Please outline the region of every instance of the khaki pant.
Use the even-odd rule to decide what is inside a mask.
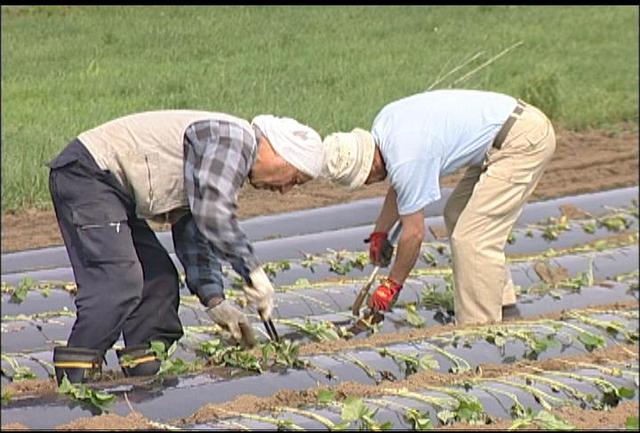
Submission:
[[[511,128],[500,149],[490,148],[482,166],[470,167],[452,193],[445,207],[444,216],[452,247],[454,282],[454,307],[457,324],[485,323],[502,320],[502,305],[515,304],[516,298],[504,251],[507,238],[525,203],[538,183],[555,150],[556,142],[554,129],[547,117],[538,109],[525,103],[525,108]]]

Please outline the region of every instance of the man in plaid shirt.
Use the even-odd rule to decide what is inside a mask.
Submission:
[[[321,138],[314,130],[291,119],[264,115],[256,117],[252,123],[223,113],[182,110],[169,110],[134,114],[113,120],[79,135],[50,164],[50,190],[58,221],[79,290],[76,297],[77,317],[66,346],[54,347],[54,363],[59,384],[65,375],[73,382],[85,381],[91,372],[99,371],[106,351],[123,335],[125,347],[117,353],[126,376],[155,374],[161,362],[149,350],[151,340],[162,341],[167,348],[184,335],[178,314],[179,282],[176,268],[145,220],[170,223],[176,253],[185,270],[187,286],[199,299],[214,322],[227,329],[236,341],[253,341],[252,329],[245,315],[225,299],[220,261],[227,261],[246,282],[245,295],[264,320],[270,318],[274,303],[274,291],[235,215],[239,191],[246,178],[256,188],[284,192],[319,175],[322,163]]]

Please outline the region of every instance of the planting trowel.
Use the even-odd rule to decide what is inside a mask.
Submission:
[[[380,266],[376,266],[364,285],[360,290],[352,306],[352,315],[360,317],[356,322],[348,331],[354,334],[354,335],[368,329],[373,325],[383,320],[384,316],[381,312],[374,310],[368,309],[361,318],[360,313],[362,305],[380,269]],[[402,225],[400,221],[395,223],[390,236],[389,240],[391,244],[395,243],[402,229]]]

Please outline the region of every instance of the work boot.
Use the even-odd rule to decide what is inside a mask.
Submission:
[[[65,375],[71,383],[81,383],[86,381],[96,375],[101,373],[103,358],[102,352],[97,350],[78,347],[55,346],[53,356],[54,365],[57,383],[60,385]]]
[[[509,304],[511,305],[506,305],[502,306],[502,318],[503,320],[508,319],[506,320],[513,319],[517,319],[522,317],[521,313],[517,306],[517,304]]]
[[[140,344],[127,347],[123,349],[116,350],[121,368],[126,377],[139,376],[146,376],[155,375],[160,368],[161,362],[150,349],[149,344]]]

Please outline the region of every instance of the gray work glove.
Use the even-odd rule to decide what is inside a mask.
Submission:
[[[250,276],[251,285],[245,285],[243,289],[249,303],[255,306],[259,314],[263,320],[269,320],[271,317],[272,311],[274,307],[274,288],[262,267],[258,267],[250,273],[249,278]]]
[[[255,344],[255,337],[253,334],[253,330],[246,317],[242,312],[225,299],[220,302],[220,298],[213,298],[208,304],[206,311],[212,320],[220,326],[228,330],[233,338],[237,343],[241,343],[247,347],[253,347]]]

